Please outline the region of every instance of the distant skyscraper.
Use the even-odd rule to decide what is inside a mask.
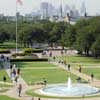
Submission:
[[[42,11],[42,15],[43,19],[46,19],[48,16],[48,2],[42,2],[40,6],[40,7]]]
[[[66,4],[64,8],[64,15],[68,14],[70,12],[70,8],[69,5]]]
[[[87,14],[85,2],[83,0],[81,7],[81,11],[80,12],[82,16],[85,16]]]
[[[80,16],[79,12],[75,6],[76,5],[72,5],[70,12],[70,16],[76,18]]]

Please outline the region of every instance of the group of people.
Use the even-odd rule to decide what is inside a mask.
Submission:
[[[17,83],[18,79],[20,75],[20,68],[16,68],[16,65],[14,64],[12,65],[10,65],[10,73],[11,79],[12,81]]]
[[[0,63],[1,63],[0,67],[1,69],[4,68],[8,68],[9,65],[8,65],[10,61],[9,57],[7,57],[3,55],[1,55],[0,58]]]
[[[20,68],[16,68],[16,65],[14,64],[12,65],[10,65],[10,73],[11,79],[13,82],[17,82],[15,83],[17,84],[19,76],[20,76]],[[18,96],[21,97],[22,88],[22,84],[19,84],[18,87]]]

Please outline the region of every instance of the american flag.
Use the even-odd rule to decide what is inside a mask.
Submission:
[[[23,2],[20,0],[15,1],[21,5],[23,5]]]

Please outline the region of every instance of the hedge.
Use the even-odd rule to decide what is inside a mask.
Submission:
[[[9,50],[3,49],[5,50],[0,50],[0,54],[7,53],[5,54],[11,53],[10,50]]]
[[[18,62],[23,61],[24,63],[24,61],[28,62],[37,61],[44,61],[42,62],[47,61],[49,60],[47,58],[43,58],[33,59],[23,59],[19,58],[21,59],[15,58],[11,59],[10,58],[10,62]]]
[[[15,53],[11,55],[14,57],[19,56],[25,56],[25,54],[23,53]]]
[[[24,50],[24,52],[25,54],[30,53],[42,53],[43,51],[43,49],[38,49],[28,48]]]

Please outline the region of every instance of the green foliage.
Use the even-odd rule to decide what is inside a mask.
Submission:
[[[81,54],[85,54],[85,55],[89,56],[90,54],[94,56],[97,55],[99,51],[95,49],[98,48],[98,44],[99,45],[97,40],[100,35],[100,17],[98,16],[99,17],[84,18],[77,21],[75,25],[71,25],[67,23],[63,22],[50,22],[46,20],[39,21],[33,22],[26,22],[18,21],[18,44],[22,45],[21,46],[21,47],[25,47],[27,48],[32,47],[33,43],[51,43],[49,44],[56,43],[60,43],[64,48],[64,46],[69,47],[73,47],[78,50]],[[15,22],[7,22],[4,20],[5,21],[1,21],[0,26],[0,38],[1,36],[0,41],[2,43],[6,41],[15,41],[16,32],[15,27]],[[29,50],[29,52],[33,52],[33,50]],[[7,45],[7,49],[8,48],[11,46]],[[11,47],[15,48],[15,46],[13,46]],[[3,46],[1,45],[0,45],[1,47]],[[89,52],[93,51],[92,52],[92,53]]]
[[[25,54],[38,53],[42,53],[44,51],[42,49],[38,49],[30,48],[26,48],[24,51]]]
[[[100,56],[100,35],[95,42],[93,44],[91,48],[92,51],[95,57],[96,57]]]
[[[4,54],[10,53],[10,50],[4,49],[0,49],[0,54],[6,53]]]

